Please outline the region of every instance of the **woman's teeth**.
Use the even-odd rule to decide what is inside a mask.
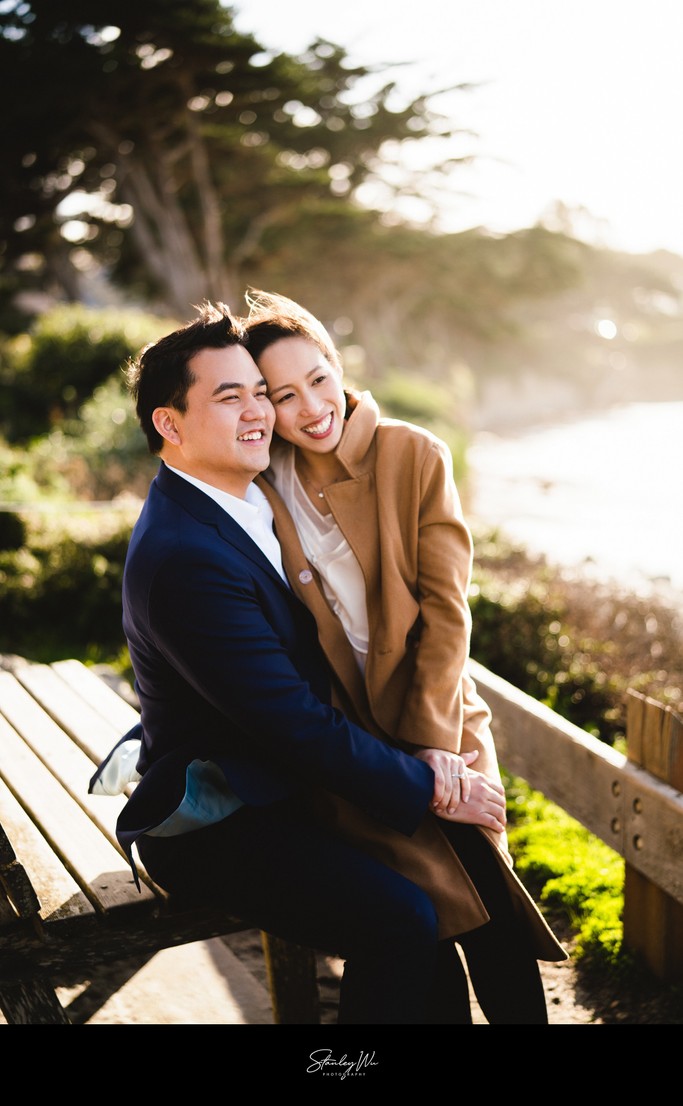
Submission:
[[[332,419],[332,413],[327,414],[320,422],[303,428],[305,432],[312,435],[316,435],[324,433],[329,429]]]

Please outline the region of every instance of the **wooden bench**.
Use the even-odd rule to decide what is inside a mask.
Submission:
[[[39,665],[13,656],[0,658],[0,1008],[8,1024],[77,1024],[58,997],[57,989],[86,987],[104,966],[119,964],[133,974],[159,950],[254,928],[216,908],[192,908],[174,901],[140,867],[141,893],[135,887],[130,869],[115,839],[115,822],[126,797],[89,796],[88,779],[116,740],[138,720],[136,708],[93,672],[74,659]],[[275,1024],[319,1024],[315,953],[261,934]]]

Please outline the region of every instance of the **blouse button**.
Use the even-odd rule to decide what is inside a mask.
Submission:
[[[303,584],[308,584],[313,580],[313,576],[311,570],[302,570],[299,574],[299,581]]]

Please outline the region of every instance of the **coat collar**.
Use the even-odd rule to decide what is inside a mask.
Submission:
[[[379,407],[369,391],[357,392],[350,390],[346,392],[348,414],[343,435],[337,449],[337,458],[352,475],[359,476],[371,470],[374,464],[373,450],[374,436],[379,422],[380,414]]]

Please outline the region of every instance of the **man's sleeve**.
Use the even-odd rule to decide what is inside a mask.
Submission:
[[[350,801],[381,820],[408,834],[413,833],[427,810],[433,794],[433,772],[426,764],[382,742],[346,719],[339,711],[319,699],[296,669],[275,627],[269,622],[250,575],[227,574],[223,566],[206,558],[201,566],[176,556],[161,566],[157,572],[150,599],[150,624],[158,646],[174,670],[232,723],[231,734],[238,730],[256,756]]]

